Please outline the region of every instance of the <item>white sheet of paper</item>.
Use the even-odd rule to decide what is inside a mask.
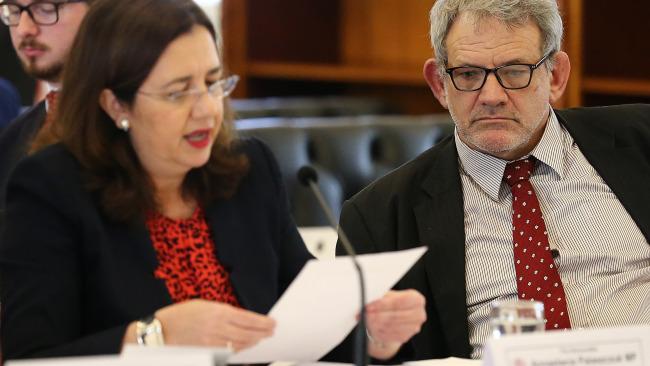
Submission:
[[[357,323],[356,317],[360,306],[359,281],[351,260],[347,257],[339,257],[332,259],[310,260],[275,305],[268,315],[276,320],[276,328],[273,336],[263,340],[255,346],[235,354],[229,359],[228,363],[261,363],[277,361],[316,361],[341,342]],[[384,296],[426,251],[425,246],[402,251],[363,255],[357,256],[366,281],[366,301],[371,302]]]
[[[10,360],[5,363],[6,366],[140,366],[145,365],[168,366],[214,366],[212,362],[203,358],[199,360],[195,357],[184,357],[179,354],[172,357],[150,357],[146,358],[136,357],[122,357],[118,355],[104,356],[92,356],[36,359],[16,360]]]
[[[482,361],[481,360],[463,359],[464,358],[448,357],[450,358],[438,359],[433,359],[417,361],[412,361],[403,363],[403,366],[480,366]]]
[[[106,366],[122,366],[123,364],[121,358],[116,355],[112,355],[108,356],[93,356],[71,357],[36,359],[12,360],[5,361],[5,366],[81,366],[85,365]]]

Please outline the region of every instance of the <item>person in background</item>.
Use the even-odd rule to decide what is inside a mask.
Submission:
[[[455,123],[455,134],[373,184],[344,204],[339,224],[360,253],[391,251],[421,245],[429,246],[425,258],[408,273],[397,288],[415,288],[427,298],[427,319],[420,333],[409,342],[417,358],[480,357],[490,332],[489,311],[492,300],[538,300],[545,305],[546,330],[554,330],[650,323],[650,199],[650,105],[633,105],[555,110],[550,106],[563,95],[570,71],[569,56],[561,50],[563,27],[556,0],[437,0],[430,11],[431,38],[436,57],[425,61],[424,76],[439,103],[449,111]]]
[[[62,70],[80,24],[93,0],[52,0],[48,1],[20,0],[0,0],[0,19],[4,25],[8,26],[12,43],[24,69],[29,76],[46,82],[51,90],[46,99],[27,110],[5,128],[0,135],[0,228],[2,225],[7,181],[11,172],[19,160],[24,157],[29,150],[36,135],[49,125],[54,116],[57,92],[61,87]],[[44,133],[43,138],[48,135]]]
[[[44,147],[18,164],[8,184],[6,225],[0,240],[0,266],[2,310],[2,348],[5,359],[118,353],[125,344],[227,346],[239,351],[272,334],[275,324],[266,314],[310,257],[290,215],[281,176],[270,150],[257,140],[239,140],[234,133],[230,114],[226,110],[226,98],[236,85],[237,76],[229,76],[217,49],[215,32],[207,17],[192,0],[98,0],[89,10],[73,46],[63,79],[63,89],[52,135],[60,142]],[[419,329],[425,317],[423,296],[413,290],[393,291],[368,306],[369,355],[389,361]],[[334,352],[331,356],[345,361],[353,356]]]
[[[19,115],[21,107],[20,96],[14,86],[7,80],[3,78],[0,78],[0,133],[8,123]]]

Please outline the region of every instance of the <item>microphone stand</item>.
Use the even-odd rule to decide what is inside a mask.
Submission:
[[[361,308],[360,306],[359,320],[356,331],[355,340],[355,345],[354,364],[357,366],[367,366],[368,364],[365,302],[366,304],[365,287],[365,282],[362,270],[359,263],[356,258],[356,253],[344,231],[342,229],[337,230],[340,240],[353,263],[358,275],[360,286]],[[319,188],[316,184],[317,178],[317,173],[312,167],[304,166],[298,171],[298,179],[304,185],[308,185],[316,197],[321,207],[325,213],[330,224],[336,231],[337,228],[337,222],[331,210],[325,200]]]

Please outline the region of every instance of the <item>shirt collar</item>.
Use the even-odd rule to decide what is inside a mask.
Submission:
[[[567,147],[574,142],[569,135],[560,124],[554,111],[551,109],[548,122],[541,140],[538,144],[532,151],[530,155],[534,156],[538,160],[552,169],[560,178],[564,177],[565,172],[564,157],[568,154]],[[566,141],[567,138],[572,141]]]
[[[59,88],[54,84],[47,82],[44,83],[46,90],[46,95],[53,91],[55,92],[59,92]],[[45,103],[46,112],[47,110],[48,112],[50,107],[48,102],[46,98]]]
[[[454,136],[457,150],[460,162],[460,168],[465,171],[492,200],[498,201],[504,171],[508,161],[474,150],[468,146],[459,138],[457,130],[454,130]],[[533,155],[542,164],[548,165],[561,178],[564,174],[564,164],[563,164],[565,153],[564,135],[563,130],[557,119],[554,111],[550,109],[549,117],[542,137],[540,141],[530,153],[522,158]]]

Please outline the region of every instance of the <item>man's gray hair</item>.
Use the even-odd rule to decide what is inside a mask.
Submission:
[[[435,52],[439,71],[443,74],[448,61],[448,55],[445,42],[448,32],[455,19],[462,13],[466,12],[473,16],[477,22],[486,18],[494,18],[509,26],[521,26],[531,19],[537,24],[541,32],[542,40],[542,56],[560,50],[563,33],[563,24],[556,0],[437,0],[430,12],[430,34],[432,46]],[[550,63],[552,68],[552,59]]]

